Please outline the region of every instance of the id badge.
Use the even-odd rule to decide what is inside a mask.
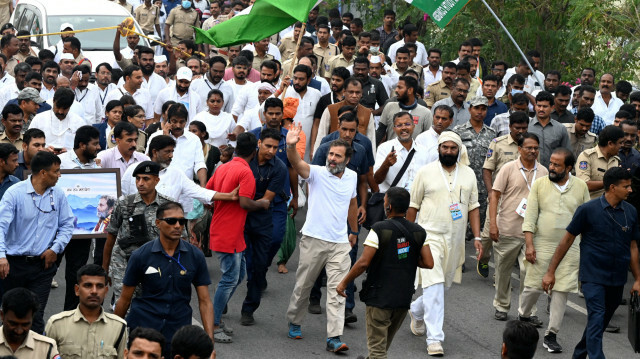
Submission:
[[[518,215],[524,218],[527,206],[527,199],[525,198],[523,198],[517,207],[516,212]]]
[[[462,213],[460,207],[461,206],[457,203],[456,203],[449,205],[449,208],[452,218],[454,221],[459,219],[462,218]]]

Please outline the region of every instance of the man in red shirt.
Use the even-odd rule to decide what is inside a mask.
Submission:
[[[252,133],[244,133],[237,136],[237,145],[235,151],[236,157],[219,167],[207,184],[206,188],[217,191],[233,190],[239,187],[238,193],[239,201],[233,202],[215,201],[210,231],[210,249],[215,252],[219,259],[222,273],[214,298],[214,338],[216,342],[229,343],[233,340],[224,331],[224,326],[221,327],[221,317],[224,309],[237,287],[243,279],[246,271],[243,252],[246,247],[244,236],[244,228],[248,211],[264,210],[268,209],[270,203],[267,199],[253,200],[256,189],[255,179],[249,163],[256,154],[257,140]]]

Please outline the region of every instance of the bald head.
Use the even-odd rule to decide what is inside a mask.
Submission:
[[[56,83],[56,88],[70,88],[70,80],[67,78],[63,76],[61,76],[57,78]]]
[[[313,68],[312,63],[310,59],[306,57],[303,58],[299,60],[299,65],[304,65],[310,67],[308,68]]]

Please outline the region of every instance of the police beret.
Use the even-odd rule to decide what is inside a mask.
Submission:
[[[160,171],[162,168],[158,163],[151,161],[143,161],[145,162],[141,162],[133,172],[132,176],[134,177],[140,174],[154,175],[158,176]]]

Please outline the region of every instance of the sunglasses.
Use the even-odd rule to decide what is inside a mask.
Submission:
[[[174,218],[171,217],[167,218],[157,218],[157,219],[165,222],[170,225],[174,225],[177,223],[178,223],[182,226],[186,225],[188,221],[188,219],[186,218]]]

